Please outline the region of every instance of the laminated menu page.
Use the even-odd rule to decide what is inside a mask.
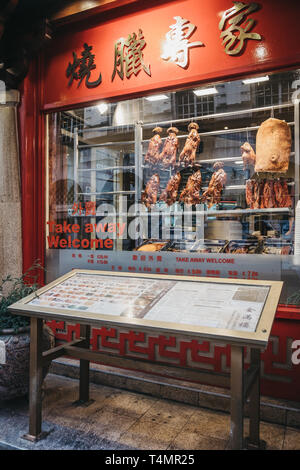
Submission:
[[[189,282],[182,281],[175,284],[152,308],[146,315],[145,319],[165,321],[169,321],[191,325],[254,332],[257,325],[268,295],[269,287],[265,286],[256,286],[221,283]]]
[[[96,314],[127,318],[136,318],[162,322],[254,332],[265,304],[270,287],[262,285],[256,286],[238,283],[194,281],[132,276],[110,276],[98,274],[76,273],[33,298],[28,305],[53,308],[66,311],[89,312]]]

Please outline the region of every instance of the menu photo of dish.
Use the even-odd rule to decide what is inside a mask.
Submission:
[[[143,318],[146,313],[176,282],[166,280],[163,282],[153,279],[123,277],[119,276],[107,276],[95,274],[77,273],[74,275],[46,291],[29,302],[30,305],[77,311],[83,311],[109,315],[137,318]]]

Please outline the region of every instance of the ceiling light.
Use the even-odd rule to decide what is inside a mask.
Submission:
[[[146,96],[146,100],[151,101],[157,101],[165,99],[169,99],[168,98],[167,96],[163,94],[158,94],[160,95],[154,95],[147,97]]]
[[[108,105],[106,103],[102,103],[97,106],[97,107],[100,113],[101,114],[105,114],[103,113],[107,112],[108,108]]]
[[[215,87],[211,87],[211,88],[202,89],[198,89],[194,90],[193,91],[196,96],[203,96],[217,94],[218,92],[216,88]]]
[[[243,164],[243,161],[239,161],[241,160],[237,161],[234,161],[235,164]]]
[[[247,79],[243,80],[243,83],[246,84],[260,83],[261,82],[267,81],[269,80],[269,76],[262,76],[264,77],[259,77]]]

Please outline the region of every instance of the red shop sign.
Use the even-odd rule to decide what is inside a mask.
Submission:
[[[178,0],[105,22],[98,26],[83,30],[59,35],[51,44],[45,55],[43,107],[46,110],[109,98],[128,97],[136,94],[191,85],[207,81],[227,78],[300,64],[300,51],[298,37],[300,10],[300,2],[296,0],[285,2],[270,0],[264,0],[259,3],[249,1],[237,2],[230,0],[211,0],[203,3],[198,0]]]

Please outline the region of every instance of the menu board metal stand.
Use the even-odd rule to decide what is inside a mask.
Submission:
[[[216,336],[197,329],[198,336],[203,340],[219,339],[231,346],[231,360],[230,375],[197,370],[188,367],[182,368],[171,364],[166,367],[176,370],[175,377],[179,368],[184,377],[204,382],[216,386],[229,386],[231,395],[230,414],[231,425],[230,430],[230,448],[235,449],[252,449],[265,448],[265,443],[259,439],[260,409],[260,350],[266,347],[281,289],[283,283],[275,281],[266,281],[266,285],[271,286],[258,325],[261,333],[253,332],[247,336],[240,332],[237,336],[226,335],[222,329]],[[42,430],[42,389],[43,367],[60,356],[69,356],[80,360],[79,398],[75,405],[88,406],[92,401],[89,395],[89,369],[90,361],[100,362],[105,365],[132,368],[136,367],[147,372],[163,372],[167,365],[138,358],[122,357],[98,351],[93,351],[89,349],[91,327],[107,324],[108,320],[100,315],[81,313],[76,312],[76,320],[80,325],[80,338],[53,348],[43,352],[42,343],[43,321],[49,318],[57,318],[54,309],[50,311],[36,306],[32,307],[28,303],[31,299],[40,297],[31,294],[28,298],[23,299],[10,307],[12,313],[27,315],[31,315],[30,370],[29,415],[29,432],[22,437],[34,442],[44,438],[46,434]],[[166,328],[155,326],[155,322],[140,322],[134,323],[129,321],[130,328],[142,329],[147,328],[152,333],[160,333]],[[190,327],[184,324],[181,331],[172,324],[173,328],[172,333],[175,337],[195,338],[195,332],[189,331]],[[248,398],[249,408],[249,437],[244,440],[244,407]],[[244,366],[244,351],[246,347],[250,347],[250,364],[246,372]],[[65,321],[71,320],[69,312],[60,310],[59,319]],[[198,278],[193,278],[192,282],[216,282],[216,279]],[[161,276],[162,279],[178,279],[177,276]],[[271,290],[273,295],[272,301],[268,301]],[[263,285],[263,281],[256,281],[256,285]],[[47,286],[40,290],[41,294],[47,290]],[[115,322],[120,326],[120,316]],[[243,284],[243,281],[233,281],[238,284]],[[148,275],[142,277],[155,278]],[[123,326],[128,326],[124,320]],[[108,321],[111,325],[113,320]],[[74,313],[71,319],[74,320]]]

